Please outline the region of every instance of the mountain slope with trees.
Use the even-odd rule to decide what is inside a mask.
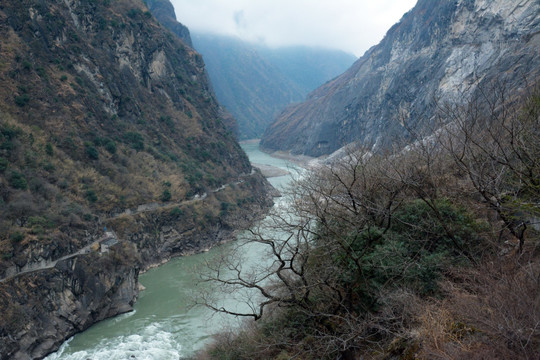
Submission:
[[[2,1],[0,8],[0,318],[0,359],[39,358],[54,350],[67,338],[104,318],[130,310],[137,296],[138,271],[174,256],[200,251],[230,238],[236,229],[246,226],[271,204],[265,179],[251,167],[235,136],[224,124],[219,106],[210,88],[201,55],[156,21],[142,0],[99,0],[49,1]],[[100,251],[100,245],[112,230],[118,243]],[[52,268],[41,267],[71,254],[79,255],[59,262]]]

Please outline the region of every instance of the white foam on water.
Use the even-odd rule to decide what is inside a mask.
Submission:
[[[136,310],[135,310],[119,315],[115,316],[112,320],[114,323],[117,323],[127,318],[131,317],[136,314]]]
[[[162,329],[162,324],[152,323],[144,328],[141,333],[115,337],[110,339],[103,340],[92,349],[82,351],[70,352],[70,345],[71,339],[64,343],[58,352],[48,356],[45,360],[88,360],[86,359],[99,360],[173,360],[180,359],[182,346],[175,338],[173,334],[168,331]]]

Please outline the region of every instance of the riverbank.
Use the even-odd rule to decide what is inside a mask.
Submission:
[[[232,323],[230,318],[216,315],[208,308],[193,305],[193,294],[208,285],[201,284],[198,275],[205,264],[214,262],[221,254],[234,246],[234,239],[238,233],[229,231],[233,226],[256,216],[257,208],[252,207],[235,215],[238,206],[223,207],[220,211],[220,223],[213,226],[190,222],[191,226],[184,229],[162,228],[158,237],[146,238],[137,235],[137,230],[149,232],[154,228],[142,225],[149,223],[158,225],[168,222],[173,215],[189,221],[195,214],[209,211],[209,206],[201,207],[206,202],[219,209],[222,203],[236,204],[231,196],[236,192],[245,192],[249,182],[255,180],[262,181],[262,176],[247,176],[244,182],[225,187],[222,191],[210,192],[204,200],[178,206],[180,211],[167,208],[123,216],[114,219],[123,230],[120,236],[168,251],[169,244],[174,244],[174,238],[185,238],[189,236],[197,236],[200,240],[197,248],[171,248],[176,254],[189,255],[191,251],[192,256],[169,257],[164,261],[156,258],[155,264],[160,266],[151,269],[141,266],[146,271],[141,276],[140,281],[146,289],[141,293],[132,313],[104,321],[79,334],[63,345],[59,352],[48,357],[49,360],[77,360],[90,358],[94,360],[124,359],[129,357],[151,359],[176,359],[188,357],[208,343],[212,335],[220,329],[222,325]],[[284,172],[295,166],[291,163],[272,157],[259,151],[257,145],[244,148],[252,163],[260,164],[279,169]],[[289,182],[290,177],[285,175],[272,177],[268,181],[276,192]],[[246,258],[258,263],[262,252],[260,248],[244,247]],[[228,244],[216,245],[226,237]],[[214,235],[210,238],[204,230],[211,230]],[[219,289],[212,289],[209,284],[208,291],[219,293]],[[116,228],[112,223],[107,227]],[[226,297],[226,293],[218,296]],[[275,194],[267,189],[269,194]],[[160,242],[155,244],[151,240]]]
[[[262,152],[272,157],[279,159],[288,161],[296,165],[305,169],[309,169],[322,159],[320,158],[316,158],[305,155],[294,155],[289,152],[283,151],[268,152],[264,150],[259,148],[260,139],[251,139],[249,140],[245,140],[240,142],[240,144],[244,144],[255,145]],[[252,166],[259,168],[259,164],[252,162]],[[272,175],[275,176],[283,176],[281,175]],[[265,174],[261,168],[263,175]],[[267,177],[272,177],[271,175]]]
[[[264,177],[267,178],[277,177],[284,176],[290,174],[290,172],[288,171],[274,166],[255,163],[251,163],[252,166],[259,169]]]

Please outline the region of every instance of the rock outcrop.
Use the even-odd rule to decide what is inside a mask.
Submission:
[[[437,100],[452,101],[469,96],[485,84],[498,80],[505,83],[510,90],[527,86],[527,81],[538,81],[540,65],[540,2],[533,0],[448,0],[441,1],[419,0],[416,6],[388,31],[382,42],[369,50],[345,73],[312,92],[305,102],[287,108],[266,131],[261,142],[262,148],[269,151],[282,150],[314,156],[329,154],[349,143],[357,141],[366,146],[388,146],[394,139],[407,137],[406,126],[422,128],[430,124]]]
[[[52,350],[58,348],[64,340],[78,332],[82,331],[99,321],[111,316],[130,311],[138,295],[137,283],[139,270],[136,265],[139,261],[136,248],[131,244],[124,242],[113,246],[108,253],[92,253],[57,263],[53,269],[27,274],[0,284],[0,308],[2,312],[2,323],[0,327],[0,359],[24,360],[42,358]]]
[[[187,44],[191,47],[193,47],[192,39],[188,28],[179,22],[178,23],[173,4],[168,0],[144,0],[153,16],[165,27],[175,34]],[[220,105],[220,117],[227,128],[233,133],[238,136],[239,134],[239,129],[236,118],[225,108]],[[205,70],[206,82],[209,82],[208,78],[208,74]],[[212,93],[214,95],[212,86],[209,86]]]
[[[159,22],[174,33],[180,38],[188,45],[192,47],[192,42],[189,30],[186,26],[177,21],[178,17],[176,15],[174,8],[172,4],[169,0],[144,0],[149,9]]]

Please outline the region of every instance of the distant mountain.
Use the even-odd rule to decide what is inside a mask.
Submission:
[[[301,89],[303,97],[307,96],[309,93],[326,82],[340,75],[354,63],[357,59],[354,55],[343,51],[303,46],[296,46],[276,48],[257,46],[258,53],[282,72],[288,78],[294,82]]]
[[[264,130],[287,105],[303,100],[309,91],[338,75],[350,66],[355,60],[354,56],[341,51],[298,47],[272,49],[248,43],[238,39],[224,36],[195,33],[192,36],[194,47],[203,55],[217,98],[237,119],[241,139],[256,138],[261,136]]]
[[[252,169],[247,157],[227,127],[209,83],[201,55],[190,47],[187,30],[169,14],[166,25],[181,31],[182,40],[159,23],[141,0],[73,0],[67,1],[12,0],[0,2],[0,359],[37,359],[57,349],[64,340],[103,319],[130,310],[138,294],[138,271],[174,256],[196,252],[232,238],[235,230],[246,226],[271,204],[265,179]],[[106,240],[106,251],[100,250]],[[159,1],[146,1],[151,6]]]
[[[343,74],[312,92],[305,102],[288,107],[267,130],[262,138],[261,146],[269,151],[283,150],[298,154],[317,156],[330,153],[355,140],[368,146],[375,145],[387,146],[395,138],[405,137],[407,132],[400,118],[405,115],[409,126],[425,127],[434,114],[436,100],[449,100],[471,95],[482,85],[500,79],[512,90],[538,79],[540,68],[540,3],[536,0],[445,0],[441,1],[419,0],[416,6],[388,31],[381,43],[371,49]]]

